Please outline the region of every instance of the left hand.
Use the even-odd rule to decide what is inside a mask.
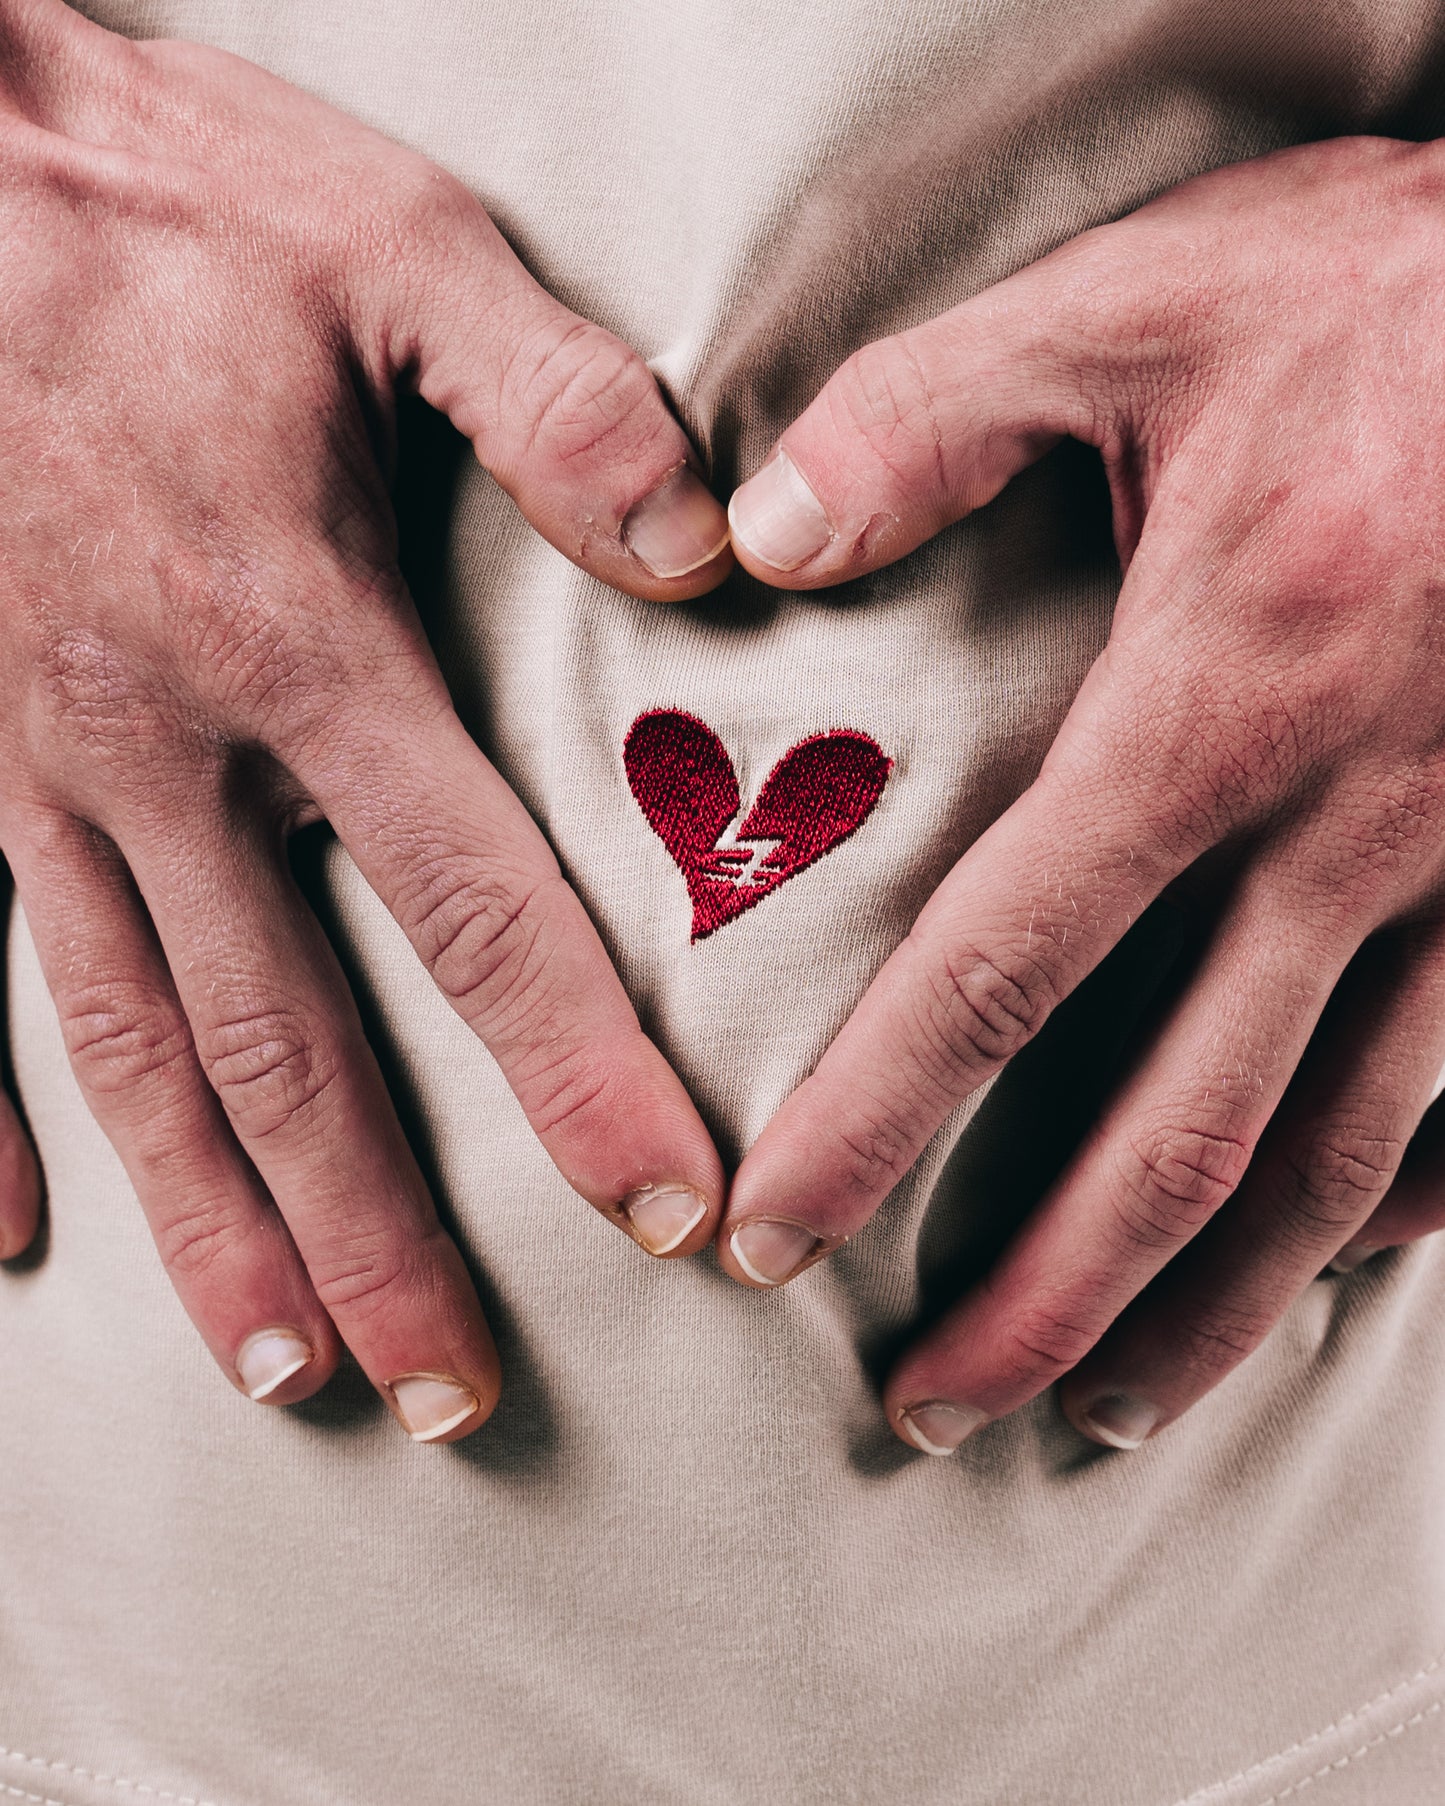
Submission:
[[[32,1243],[38,1230],[42,1195],[41,1175],[35,1152],[14,1100],[6,1089],[0,1087],[0,1262],[19,1257]],[[0,947],[4,947],[4,929],[9,912],[10,886],[8,873],[0,867]],[[0,984],[0,998],[4,995],[4,986]]]
[[[987,1278],[904,1355],[886,1384],[887,1414],[900,1437],[938,1455],[1060,1378],[1067,1415],[1096,1441],[1131,1448],[1185,1411],[1257,1345],[1296,1295],[1338,1252],[1406,1238],[1445,1224],[1445,1171],[1426,1138],[1391,1192],[1445,1056],[1445,237],[1445,146],[1346,139],[1287,151],[1197,178],[920,328],[866,347],[842,367],[733,504],[734,546],[754,576],[790,590],[831,585],[892,562],[987,500],[1066,434],[1104,453],[1125,577],[1108,646],[1086,679],[1035,782],[950,872],[819,1065],[769,1125],[741,1167],[719,1240],[735,1278],[787,1280],[865,1224],[955,1106],[1018,1051],[1158,893],[1215,848],[1230,872],[1197,971],[1085,1142]]]

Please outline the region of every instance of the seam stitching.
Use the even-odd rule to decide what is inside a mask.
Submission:
[[[1359,1748],[1339,1758],[1261,1802],[1258,1806],[1273,1806],[1301,1792],[1316,1781],[1342,1770],[1351,1763],[1367,1755],[1381,1744],[1416,1726],[1442,1710],[1442,1702],[1437,1702],[1378,1735]]]
[[[51,1772],[67,1774],[177,1806],[215,1806],[215,1803],[153,1787],[122,1777],[112,1776],[60,1761],[37,1757],[0,1745],[0,1756]],[[1388,1698],[1439,1670],[1444,1655],[1317,1732],[1222,1782],[1211,1784],[1208,1791],[1234,1785],[1284,1757],[1301,1753],[1333,1732],[1343,1728]],[[1259,1802],[1259,1806],[1276,1806],[1315,1783],[1361,1759],[1382,1744],[1440,1713],[1445,1702],[1438,1701],[1387,1729],[1357,1748]],[[65,1806],[62,1802],[0,1782],[0,1793],[31,1806]],[[1189,1806],[1187,1799],[1178,1806]]]
[[[100,1773],[81,1766],[30,1755],[0,1744],[0,1757],[29,1765],[49,1773],[60,1773],[115,1788],[150,1800],[168,1802],[170,1806],[216,1806],[215,1802],[182,1795],[127,1778]],[[42,1796],[25,1793],[0,1782],[7,1794],[28,1801],[40,1802],[40,1806],[63,1806],[58,1802],[42,1800]]]
[[[1220,1781],[1211,1782],[1176,1802],[1176,1806],[1188,1806],[1210,1794],[1236,1785],[1262,1774],[1265,1769],[1288,1757],[1304,1753],[1330,1735],[1345,1728],[1378,1706],[1437,1672],[1445,1662],[1444,1651],[1415,1673],[1391,1686],[1308,1736]],[[1265,1801],[1261,1806],[1273,1806],[1272,1801]],[[1288,1796],[1281,1794],[1272,1797],[1277,1800]]]
[[[38,1806],[65,1806],[65,1804],[42,1795],[31,1793],[5,1783],[0,1783],[0,1792],[9,1797]]]

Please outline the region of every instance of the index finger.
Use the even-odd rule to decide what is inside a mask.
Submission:
[[[1107,652],[1086,681],[1037,782],[970,849],[944,880],[815,1069],[769,1124],[739,1169],[721,1235],[723,1265],[734,1277],[752,1284],[782,1284],[866,1223],[952,1111],[1017,1053],[1162,889],[1218,837],[1228,807],[1195,734],[1174,735],[1149,718],[1146,697],[1115,680]]]
[[[643,1030],[601,940],[534,820],[462,726],[423,647],[409,645],[370,670],[365,683],[345,681],[321,707],[326,730],[281,753],[326,815],[361,872],[405,932],[442,993],[492,1053],[546,1151],[573,1188],[653,1255],[694,1253],[712,1238],[721,1208],[724,1175],[712,1140],[679,1079]]]

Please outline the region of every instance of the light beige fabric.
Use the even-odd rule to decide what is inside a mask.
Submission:
[[[782,1296],[745,1293],[712,1263],[651,1264],[568,1193],[531,1141],[490,1060],[434,996],[405,942],[334,850],[316,873],[420,1147],[478,1271],[503,1346],[508,1392],[493,1425],[454,1449],[411,1447],[354,1377],[284,1414],[250,1407],[219,1379],[171,1296],[120,1168],[79,1102],[24,932],[11,937],[13,1058],[46,1164],[53,1222],[44,1255],[0,1275],[0,1798],[72,1806],[408,1806],[440,1800],[507,1806],[1266,1806],[1310,1791],[1325,1806],[1424,1806],[1445,1796],[1445,1312],[1445,1250],[1427,1245],[1309,1289],[1264,1351],[1159,1443],[1124,1457],[1085,1446],[1047,1400],[978,1436],[952,1463],[912,1456],[882,1429],[873,1383],[892,1342],[921,1308],[986,1260],[1088,1117],[1102,1064],[1167,953],[1167,924],[1150,923],[845,1250]],[[473,185],[543,281],[648,355],[727,486],[857,343],[939,309],[1198,169],[1361,126],[1438,131],[1439,9],[1423,0],[789,0],[433,0],[103,0],[94,15],[134,33],[195,35],[248,55],[433,154]],[[844,595],[776,598],[741,580],[700,606],[658,612],[601,590],[534,538],[484,476],[463,470],[442,560],[443,459],[409,485],[414,575],[464,714],[547,828],[654,1030],[732,1154],[744,1147],[818,1054],[945,867],[1028,780],[1106,629],[1116,579],[1094,467],[1066,447],[974,521]],[[836,725],[869,732],[896,762],[881,802],[855,838],[696,947],[682,880],[627,792],[620,745],[638,712],[673,705],[698,714],[725,740],[746,798],[797,739]]]

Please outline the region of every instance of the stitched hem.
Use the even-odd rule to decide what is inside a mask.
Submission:
[[[74,1806],[69,1802],[60,1802],[46,1795],[32,1793],[4,1783],[0,1783],[0,1797],[16,1800],[24,1803],[28,1806],[32,1803],[36,1806]]]
[[[44,1788],[51,1786],[53,1776],[65,1777],[85,1785],[87,1791],[107,1789],[156,1806],[218,1806],[217,1802],[156,1787],[133,1779],[92,1770],[83,1766],[45,1758],[0,1745],[0,1761],[35,1771],[34,1785]],[[7,1800],[23,1801],[26,1806],[79,1806],[75,1801],[62,1802],[49,1798],[45,1792],[34,1793],[0,1778],[0,1806]],[[17,1775],[16,1780],[30,1778]]]
[[[1365,1756],[1385,1742],[1420,1724],[1441,1711],[1441,1702],[1437,1701],[1429,1707],[1381,1733],[1362,1746],[1293,1783],[1259,1803],[1259,1806],[1275,1806],[1279,1802],[1296,1795],[1315,1782],[1341,1770],[1353,1762]]]
[[[1386,1743],[1440,1715],[1445,1703],[1445,1659],[1445,1651],[1419,1670],[1300,1741],[1220,1781],[1201,1788],[1174,1802],[1172,1806],[1273,1806],[1296,1797],[1312,1785],[1356,1763]]]

